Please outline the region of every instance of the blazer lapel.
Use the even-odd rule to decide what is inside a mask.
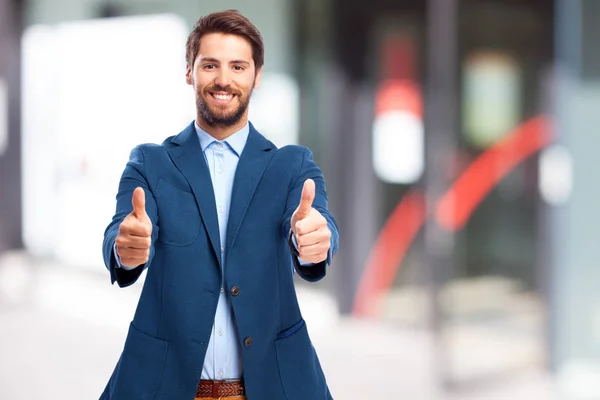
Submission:
[[[275,146],[263,136],[250,124],[250,130],[247,142],[241,155],[238,164],[235,175],[232,193],[230,212],[228,221],[226,241],[227,256],[230,253],[233,246],[238,232],[251,200],[270,160],[273,157]]]
[[[175,165],[187,180],[191,187],[200,211],[201,217],[208,234],[214,252],[221,266],[220,241],[219,231],[214,192],[210,172],[206,164],[193,123],[171,141],[179,146],[173,148],[168,151],[170,157]]]

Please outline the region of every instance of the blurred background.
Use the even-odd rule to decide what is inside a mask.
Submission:
[[[241,11],[261,29],[267,48],[262,87],[254,93],[249,117],[259,130],[278,145],[299,144],[310,146],[326,177],[331,207],[341,229],[341,248],[325,280],[317,284],[297,283],[304,313],[335,399],[600,399],[600,160],[600,0],[262,0],[248,1],[135,0],[0,0],[0,399],[98,399],[120,352],[142,285],[121,289],[111,286],[101,256],[102,232],[112,216],[118,181],[132,147],[143,142],[159,142],[183,129],[194,117],[194,93],[185,84],[185,40],[198,16],[230,7]]]

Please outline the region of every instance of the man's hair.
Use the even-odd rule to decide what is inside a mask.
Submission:
[[[262,36],[258,29],[249,20],[236,10],[226,10],[203,16],[197,21],[187,40],[186,49],[186,63],[192,68],[199,51],[200,42],[202,37],[207,34],[214,33],[218,33],[236,35],[245,38],[252,45],[253,58],[256,70],[262,67],[264,63],[264,48]]]

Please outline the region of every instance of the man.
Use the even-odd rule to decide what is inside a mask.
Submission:
[[[122,354],[101,398],[115,400],[173,400],[210,399],[263,400],[323,400],[332,398],[299,308],[293,282],[294,270],[307,281],[317,281],[324,277],[338,243],[338,229],[328,210],[324,179],[307,147],[288,146],[278,149],[248,123],[248,106],[253,88],[259,87],[263,62],[263,45],[261,35],[252,23],[236,11],[223,11],[200,18],[188,39],[186,81],[196,91],[197,119],[176,136],[169,137],[160,145],[140,145],[133,150],[120,181],[115,216],[105,232],[103,255],[112,280],[122,287],[133,284],[146,268],[147,274],[137,309],[129,330]]]

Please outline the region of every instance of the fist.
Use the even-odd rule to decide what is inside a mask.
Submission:
[[[296,240],[298,246],[299,258],[304,261],[316,264],[326,260],[330,246],[331,233],[327,225],[327,221],[321,214],[321,213],[312,207],[315,196],[315,183],[311,178],[305,181],[301,197],[300,204],[292,216],[291,221],[291,228]]]
[[[143,189],[139,187],[134,190],[132,198],[133,211],[123,220],[119,227],[119,232],[116,239],[116,250],[122,265],[129,268],[133,268],[146,263],[149,258],[151,243],[152,227],[152,223],[145,210],[145,193]]]

